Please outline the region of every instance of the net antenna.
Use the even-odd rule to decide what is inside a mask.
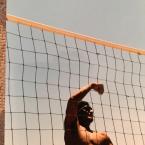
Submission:
[[[97,131],[106,131],[115,145],[145,145],[145,77],[145,51],[97,39],[87,36],[78,34],[46,25],[20,18],[11,15],[7,15],[7,35],[6,66],[6,93],[5,97],[6,101],[5,122],[5,145],[60,145],[64,145],[64,131],[63,124],[67,102],[72,93],[77,89],[86,84],[93,81],[98,81],[104,84],[105,90],[104,94],[101,96],[92,91],[88,95],[85,99],[91,104],[94,110],[94,121],[91,127]]]

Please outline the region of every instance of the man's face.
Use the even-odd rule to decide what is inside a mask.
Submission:
[[[93,116],[94,112],[92,108],[88,105],[87,104],[85,105],[77,111],[80,111],[78,112],[79,118],[86,122],[86,121],[90,123],[93,121]]]

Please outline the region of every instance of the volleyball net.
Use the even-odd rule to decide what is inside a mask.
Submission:
[[[94,120],[91,126],[92,129],[98,131],[105,131],[110,137],[114,145],[145,145],[145,51],[132,48],[100,40],[86,36],[66,31],[34,22],[8,15],[7,26],[7,39],[6,62],[6,76],[5,111],[5,145],[64,145],[64,130],[63,125],[65,114],[66,105],[69,98],[80,87],[89,83],[98,81],[104,84],[105,93],[101,96],[92,90],[85,98],[92,106],[94,111]]]

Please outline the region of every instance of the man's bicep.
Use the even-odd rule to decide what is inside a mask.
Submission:
[[[77,103],[70,99],[68,102],[66,110],[65,122],[64,123],[65,127],[67,127],[67,128],[71,126],[72,122],[74,122],[74,121],[77,117]]]
[[[72,125],[74,121],[75,120],[77,119],[72,116],[68,116],[66,115],[64,123],[65,130],[70,129],[71,129]]]

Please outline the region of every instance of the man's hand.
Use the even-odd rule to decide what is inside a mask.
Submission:
[[[96,91],[101,95],[104,93],[104,85],[102,84],[92,83],[91,86],[91,88],[95,90]]]

